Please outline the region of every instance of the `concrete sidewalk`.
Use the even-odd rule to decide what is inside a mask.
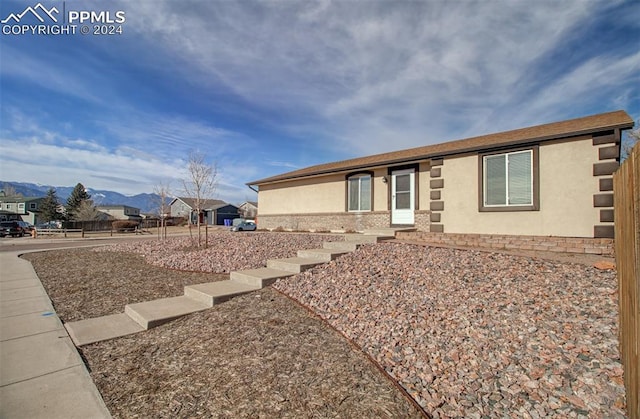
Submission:
[[[17,257],[19,252],[0,253],[0,418],[107,418],[111,417],[81,358],[56,313],[40,281],[30,263]]]

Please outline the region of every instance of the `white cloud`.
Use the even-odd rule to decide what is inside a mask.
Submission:
[[[207,163],[218,167],[219,179],[218,198],[240,203],[248,196],[254,199],[253,193],[243,184],[259,174],[257,168],[246,157],[251,155],[234,151],[246,149],[237,146],[234,150],[234,143],[241,135],[207,126],[180,118],[163,118],[158,115],[148,115],[136,124],[112,130],[132,141],[112,148],[105,147],[96,141],[69,137],[62,133],[44,129],[31,123],[26,131],[21,131],[14,125],[11,133],[4,133],[0,141],[7,150],[21,150],[17,153],[4,154],[0,167],[0,180],[42,183],[58,186],[74,185],[79,182],[93,189],[113,190],[124,194],[151,193],[156,185],[169,181],[177,195],[182,186],[181,179],[186,178],[186,163],[189,151],[201,149],[208,158]],[[144,127],[152,120],[157,126]]]
[[[279,128],[304,140],[314,133],[325,142],[324,146],[357,154],[382,151],[447,139],[453,135],[466,133],[465,128],[492,115],[492,110],[513,101],[520,84],[526,84],[532,67],[581,24],[608,4],[600,2],[537,2],[535,9],[525,2],[368,2],[366,8],[355,2],[183,2],[159,1],[127,3],[133,29],[149,39],[158,40],[187,65],[180,65],[190,78],[208,87],[223,86],[254,106],[283,111],[293,116]],[[466,113],[466,125],[460,126],[460,110]],[[509,110],[502,110],[507,121],[511,118]]]
[[[243,133],[227,130],[205,122],[201,120],[192,119],[179,114],[171,114],[142,112],[132,109],[122,115],[118,115],[118,120],[107,119],[101,122],[104,129],[110,136],[118,140],[121,150],[128,150],[132,148],[162,159],[179,159],[186,160],[191,151],[200,150],[213,160],[223,157],[227,154],[246,147],[250,147],[255,141]]]
[[[563,76],[550,85],[538,95],[530,106],[534,112],[546,109],[552,109],[561,102],[570,101],[578,102],[583,95],[587,94],[596,95],[599,90],[611,87],[628,89],[640,85],[640,50],[634,54],[626,57],[614,57],[610,56],[593,58],[585,62]],[[616,97],[611,97],[611,102],[615,101]]]
[[[622,40],[591,44],[611,34],[595,29],[594,22],[622,3],[606,1],[540,1],[532,8],[530,2],[486,1],[365,2],[341,1],[266,1],[260,2],[143,0],[135,2],[114,2],[110,8],[126,10],[126,34],[120,39],[79,39],[88,49],[71,62],[63,53],[3,45],[2,77],[30,85],[34,90],[51,92],[58,102],[43,103],[34,100],[37,112],[26,99],[12,97],[2,104],[3,143],[20,145],[39,159],[39,165],[21,160],[2,161],[2,178],[17,173],[74,184],[89,175],[97,184],[90,187],[121,190],[123,179],[128,179],[131,191],[156,183],[158,179],[180,178],[189,150],[201,150],[220,167],[220,193],[239,198],[250,192],[244,182],[268,176],[273,168],[289,170],[330,159],[339,159],[443,141],[578,116],[576,108],[605,111],[638,103],[638,53]],[[61,121],[48,113],[69,97],[78,112]],[[627,14],[614,20],[636,28],[638,23]],[[170,101],[183,94],[173,108]],[[98,70],[107,62],[109,71]]]
[[[3,145],[10,149],[20,150],[20,152],[4,157],[0,177],[4,180],[13,180],[40,183],[44,181],[49,184],[58,186],[71,185],[81,182],[86,186],[96,189],[109,189],[124,193],[140,193],[141,183],[150,184],[161,173],[168,169],[180,174],[178,167],[167,167],[167,163],[157,160],[149,160],[111,153],[103,149],[91,150],[73,147],[32,142],[26,143],[20,139],[2,138]],[[126,179],[127,182],[114,182],[113,178]]]

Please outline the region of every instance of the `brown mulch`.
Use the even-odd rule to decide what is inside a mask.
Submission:
[[[65,322],[69,322],[112,314],[122,313],[126,304],[148,301],[160,298],[178,296],[184,294],[184,286],[195,284],[229,279],[229,274],[194,272],[183,272],[166,269],[147,264],[142,256],[130,253],[100,252],[86,248],[52,251],[26,254],[22,257],[32,263],[50,298],[59,317]]]
[[[325,418],[334,417],[419,418],[422,414],[367,357],[353,347],[335,331],[304,309],[274,290],[267,288],[257,292],[239,297],[209,310],[186,317],[140,334],[85,346],[81,350],[91,369],[91,373],[113,417],[205,417],[228,418],[248,417],[263,418]]]

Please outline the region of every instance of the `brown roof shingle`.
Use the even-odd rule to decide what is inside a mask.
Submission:
[[[200,203],[203,210],[204,209],[216,209],[220,207],[228,205],[225,201],[214,199],[202,199]],[[175,202],[175,200],[180,200],[193,209],[196,207],[195,198],[180,197],[176,197],[171,203]]]
[[[550,140],[619,128],[625,129],[633,127],[633,120],[624,110],[605,113],[530,127],[431,145],[334,162],[316,165],[247,183],[247,185],[257,185],[347,170],[352,170],[381,165],[394,164],[421,159],[425,159],[515,144]]]

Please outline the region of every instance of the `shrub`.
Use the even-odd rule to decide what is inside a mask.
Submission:
[[[135,221],[123,220],[117,220],[112,223],[112,229],[119,231],[130,230],[134,229],[138,227],[139,223]]]
[[[166,220],[166,225],[169,226],[185,226],[187,223],[187,219],[184,217],[168,217]]]

